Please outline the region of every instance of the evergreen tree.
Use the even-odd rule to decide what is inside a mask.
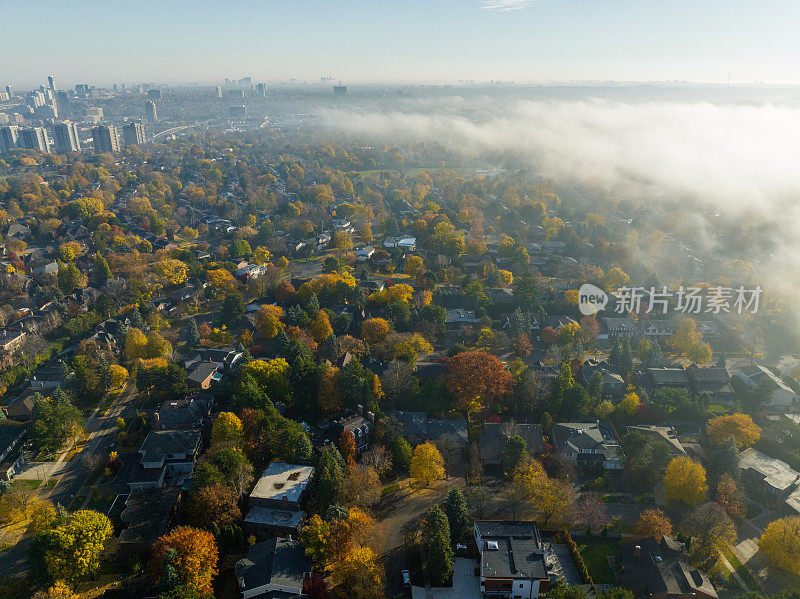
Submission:
[[[112,276],[112,272],[105,258],[98,252],[95,256],[94,261],[94,278],[97,285],[101,286],[105,285]]]
[[[621,348],[620,343],[617,338],[613,343],[611,349],[609,353],[608,362],[613,369],[618,372],[621,372]]]
[[[284,328],[281,328],[275,337],[275,347],[278,354],[283,356],[287,355],[290,343],[290,340]]]
[[[304,309],[307,314],[313,319],[320,310],[320,304],[318,299],[316,295],[312,294],[304,305]]]
[[[452,578],[453,570],[453,551],[451,546],[450,529],[448,519],[438,506],[434,506],[425,517],[423,537],[424,535],[426,566],[432,586],[445,586],[449,584]]]
[[[221,315],[223,319],[231,325],[236,324],[244,316],[246,309],[242,295],[238,293],[231,293],[226,295],[221,308]]]
[[[298,438],[293,457],[293,463],[303,465],[311,465],[313,460],[313,447],[309,438],[308,435],[302,435]]]
[[[603,380],[603,374],[599,371],[595,371],[592,375],[590,379],[587,391],[591,399],[594,403],[598,403],[602,400]]]
[[[130,322],[130,327],[135,328],[142,330],[144,329],[144,323],[141,312],[138,305],[134,305],[128,315]]]
[[[643,366],[646,368],[663,368],[666,364],[666,360],[661,349],[660,345],[657,340],[653,340],[651,347],[648,350]]]
[[[340,491],[344,475],[344,470],[340,453],[337,459],[334,455],[339,453],[335,448],[328,447],[318,459],[315,471],[315,497],[319,512],[324,512],[329,506],[337,501]]]
[[[200,343],[200,337],[196,320],[192,317],[187,324],[186,341],[188,349],[193,349],[197,347]]]
[[[392,455],[392,461],[393,467],[396,473],[407,474],[409,470],[413,452],[410,444],[399,434],[395,436],[392,442],[390,450]]]
[[[324,339],[319,349],[319,353],[322,358],[330,360],[332,363],[336,363],[341,354],[341,344],[335,334],[331,334],[326,338]]]
[[[444,511],[448,520],[451,534],[456,541],[460,540],[466,529],[469,521],[466,500],[464,496],[458,488],[454,487],[449,493],[444,503]]]

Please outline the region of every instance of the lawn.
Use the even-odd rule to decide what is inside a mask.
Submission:
[[[759,591],[759,586],[757,582],[746,567],[742,563],[732,550],[728,546],[724,546],[721,551],[751,591]]]
[[[589,541],[586,543],[578,543],[578,549],[585,563],[591,577],[595,584],[615,584],[615,579],[614,574],[608,562],[607,557],[614,554],[617,550],[618,546],[609,542],[599,542]]]

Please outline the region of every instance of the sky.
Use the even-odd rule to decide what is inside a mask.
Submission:
[[[102,85],[118,82],[212,82],[249,75],[257,81],[304,80],[317,81],[326,74],[344,82],[441,82],[505,80],[532,82],[594,80],[727,82],[729,74],[733,83],[800,83],[800,3],[796,0],[210,0],[0,0],[0,82],[29,87],[53,74],[61,88],[80,82]]]

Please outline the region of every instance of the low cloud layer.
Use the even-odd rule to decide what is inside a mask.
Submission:
[[[478,6],[482,9],[503,12],[519,10],[537,3],[541,0],[481,0]]]

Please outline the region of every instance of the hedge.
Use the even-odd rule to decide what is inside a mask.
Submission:
[[[599,592],[590,575],[587,567],[579,550],[577,545],[572,538],[569,531],[563,531],[563,536],[565,543],[569,549],[574,562],[584,584],[590,585],[594,593],[595,597],[599,597]]]

